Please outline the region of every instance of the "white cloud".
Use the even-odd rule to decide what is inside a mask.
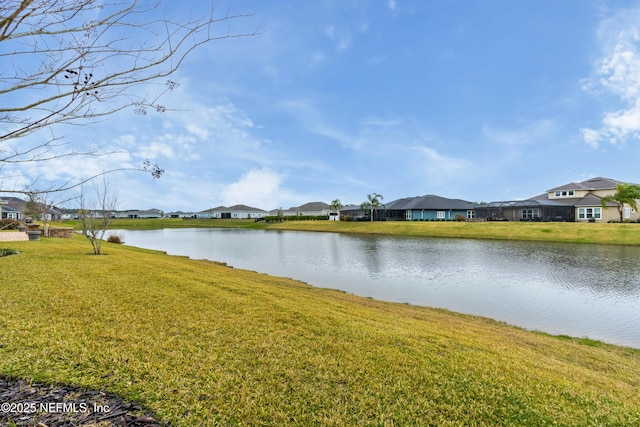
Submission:
[[[186,128],[187,132],[194,135],[199,139],[201,140],[205,140],[209,138],[209,130],[203,127],[198,124],[192,123],[187,123]]]
[[[598,148],[599,144],[603,138],[600,131],[587,128],[582,128],[580,130],[586,143],[593,148]]]
[[[583,84],[583,89],[596,94],[609,94],[618,97],[623,107],[615,111],[603,111],[600,129],[581,129],[585,143],[596,149],[602,141],[612,144],[621,144],[631,139],[640,140],[640,28],[636,25],[640,15],[640,9],[637,10],[626,10],[602,21],[598,30],[598,34],[603,53],[597,64],[594,77]]]
[[[465,159],[446,156],[429,147],[420,146],[413,147],[413,151],[417,154],[415,159],[418,163],[426,176],[433,182],[445,182],[454,178],[458,178],[465,175],[470,172],[473,167],[473,162]]]
[[[221,190],[220,198],[223,204],[227,206],[238,204],[252,203],[257,207],[268,210],[279,206],[283,200],[291,198],[291,194],[281,187],[286,175],[267,168],[261,168],[251,170],[242,175],[239,180],[228,185]]]
[[[390,10],[392,10],[392,11],[397,9],[397,2],[394,0],[388,0],[387,5]]]
[[[171,145],[159,141],[155,141],[143,146],[139,147],[139,150],[134,154],[137,156],[146,159],[155,160],[162,157],[169,158],[174,157],[174,151]]]

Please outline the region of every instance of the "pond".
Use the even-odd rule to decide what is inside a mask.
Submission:
[[[234,267],[301,280],[315,286],[337,289],[358,295],[382,300],[449,309],[458,312],[485,316],[529,329],[600,340],[611,343],[640,348],[640,247],[432,238],[420,238],[238,229],[164,229],[138,231],[118,230],[128,245],[165,251],[170,254],[225,262]]]

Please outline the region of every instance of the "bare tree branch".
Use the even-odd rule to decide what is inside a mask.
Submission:
[[[39,130],[62,124],[83,125],[93,123],[124,109],[131,108],[135,114],[145,115],[149,109],[164,112],[167,108],[159,103],[161,96],[177,87],[178,83],[170,79],[192,52],[207,43],[228,38],[253,36],[260,31],[260,27],[246,31],[233,31],[230,24],[248,19],[253,14],[234,14],[228,9],[218,17],[215,1],[210,4],[208,13],[198,17],[175,18],[167,11],[166,0],[151,3],[143,0],[3,0],[0,4],[0,59],[4,63],[0,73],[0,170],[7,164],[49,161],[71,156],[100,156],[113,153],[102,148],[76,149],[73,143],[64,142],[52,130],[50,138],[40,142],[24,143],[24,138]],[[5,178],[0,175],[0,191],[24,192],[25,189],[6,189]],[[76,187],[82,183],[70,186],[60,185],[40,191],[61,191]],[[144,89],[151,82],[160,84],[153,93]],[[142,165],[138,168],[115,168],[111,170],[151,170]]]

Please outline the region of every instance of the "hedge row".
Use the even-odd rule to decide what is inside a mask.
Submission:
[[[288,221],[311,220],[328,220],[330,216],[326,215],[299,215],[295,216],[265,216],[264,219],[267,222],[276,222]]]

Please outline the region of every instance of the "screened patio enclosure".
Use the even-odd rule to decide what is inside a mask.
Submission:
[[[476,219],[491,221],[550,221],[571,222],[575,221],[575,211],[574,206],[551,201],[527,200],[515,201],[492,202],[475,207],[475,215]]]

